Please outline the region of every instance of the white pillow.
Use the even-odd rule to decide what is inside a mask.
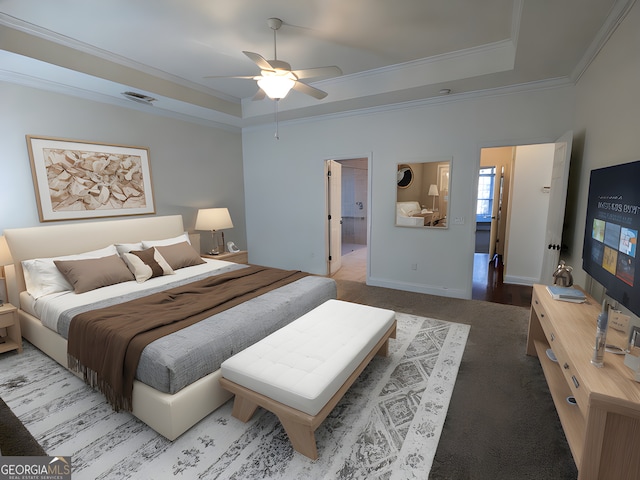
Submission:
[[[158,246],[166,246],[186,242],[189,244],[191,244],[188,233],[184,231],[184,233],[176,237],[166,239],[158,240],[147,241],[143,240],[142,242],[143,249],[147,249],[151,247]]]
[[[120,256],[133,250],[143,250],[143,246],[141,241],[137,243],[119,243],[115,244],[115,246]]]
[[[25,280],[26,287],[29,294],[36,299],[48,294],[66,291],[73,291],[73,287],[69,283],[55,265],[54,260],[75,260],[107,257],[118,253],[115,245],[111,245],[102,249],[78,254],[49,258],[41,258],[26,260],[22,260],[22,264]]]

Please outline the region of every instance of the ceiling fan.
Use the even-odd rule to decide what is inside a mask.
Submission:
[[[324,99],[328,93],[300,81],[304,79],[338,76],[343,74],[338,66],[328,66],[299,70],[292,70],[290,64],[277,58],[276,32],[284,24],[280,18],[269,18],[267,23],[274,33],[274,60],[267,60],[258,53],[244,51],[242,52],[261,69],[260,75],[252,76],[231,76],[223,77],[209,76],[204,78],[228,78],[249,79],[257,81],[259,89],[253,100],[263,99],[265,95],[274,100],[279,100],[285,97],[291,89],[311,96],[317,99]]]

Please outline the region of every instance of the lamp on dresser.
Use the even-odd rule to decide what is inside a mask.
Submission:
[[[6,281],[4,273],[4,267],[7,265],[11,265],[13,261],[5,236],[0,236],[0,281],[2,284],[2,288],[0,291],[0,306],[2,306],[7,297]]]
[[[233,224],[229,212],[227,208],[210,208],[208,209],[199,209],[197,215],[195,229],[198,230],[206,230],[211,231],[212,237],[212,247],[208,254],[213,255],[224,253],[225,249],[224,232],[221,232],[222,236],[222,248],[217,244],[216,232],[224,229],[233,228]]]
[[[432,207],[432,211],[435,211],[435,197],[439,196],[439,194],[438,189],[436,184],[431,184],[429,188],[428,195],[433,197]]]

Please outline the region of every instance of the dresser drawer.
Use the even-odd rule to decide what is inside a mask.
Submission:
[[[582,380],[576,371],[572,363],[560,342],[556,339],[550,346],[556,357],[566,382],[570,389],[572,394],[575,398],[579,408],[584,416],[586,417],[588,408],[588,393],[583,384]]]

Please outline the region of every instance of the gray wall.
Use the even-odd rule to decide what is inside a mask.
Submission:
[[[325,274],[325,200],[323,162],[330,158],[346,158],[371,155],[369,216],[370,220],[370,284],[414,291],[466,298],[471,296],[475,219],[475,198],[481,147],[553,142],[573,126],[575,87],[567,86],[525,89],[511,93],[472,95],[365,112],[280,124],[280,140],[273,139],[273,126],[244,130],[243,145],[249,252],[250,262],[285,268],[298,268],[314,273]],[[397,164],[424,161],[436,157],[452,157],[450,201],[450,219],[463,218],[464,224],[449,223],[449,229],[414,229],[395,227],[396,175]]]
[[[246,236],[241,135],[197,124],[144,113],[136,110],[100,103],[66,95],[0,82],[0,146],[0,229],[40,225],[36,202],[25,135],[28,134],[116,144],[149,147],[155,203],[157,215],[182,214],[186,230],[193,230],[197,208],[228,207],[235,227],[225,233],[226,239],[235,241],[240,248],[246,248]],[[207,246],[211,235],[204,234],[202,239],[203,247]]]
[[[564,256],[568,264],[574,267],[574,278],[581,286],[588,286],[587,278],[582,268],[582,245],[585,226],[589,177],[591,169],[640,160],[640,141],[639,128],[640,96],[638,92],[640,75],[640,4],[636,3],[630,12],[599,53],[577,85],[577,104],[574,131],[575,135],[564,241],[569,247],[569,252]]]

